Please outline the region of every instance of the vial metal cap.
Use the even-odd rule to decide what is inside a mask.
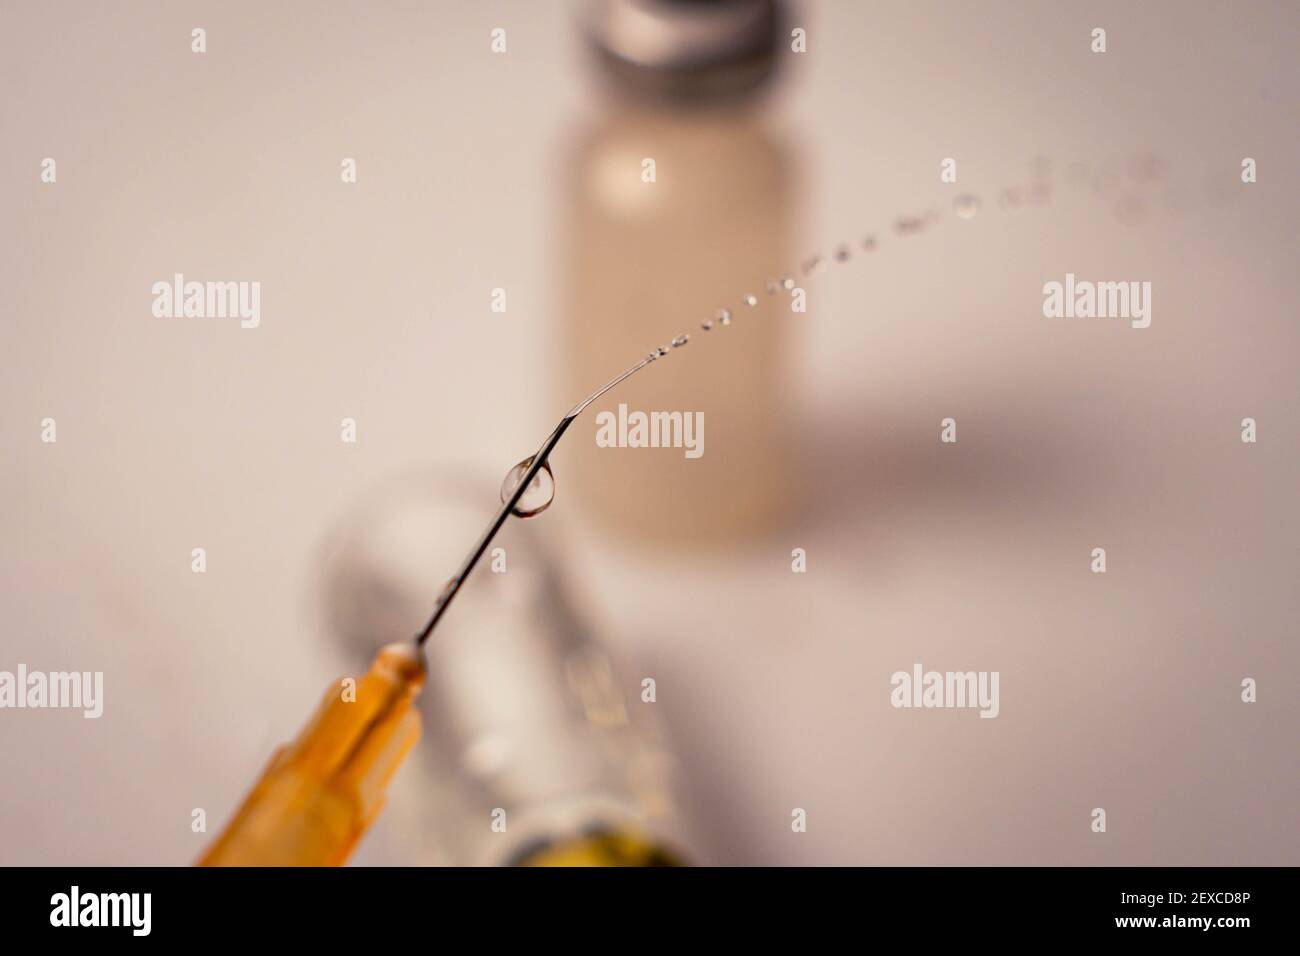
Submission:
[[[588,39],[607,69],[626,88],[637,94],[686,101],[708,101],[743,96],[759,88],[774,72],[781,16],[778,0],[591,0],[584,9],[583,26]]]

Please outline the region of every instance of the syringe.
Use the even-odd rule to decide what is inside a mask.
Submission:
[[[293,742],[278,749],[237,812],[199,861],[199,866],[331,866],[343,864],[382,808],[389,781],[420,736],[420,714],[412,705],[426,678],[421,654],[414,645],[403,643],[384,646],[359,682],[344,677],[332,685],[312,718]]]
[[[569,426],[591,403],[637,371],[668,353],[668,348],[659,348],[600,388],[570,410],[543,443],[458,572],[441,593],[430,618],[412,643],[396,643],[383,647],[360,682],[344,677],[332,684],[317,711],[293,742],[278,749],[237,812],[198,862],[205,866],[331,866],[344,864],[383,806],[389,782],[421,734],[420,712],[412,705],[426,678],[422,646],[497,533],[512,513]],[[576,857],[596,863],[610,855],[607,849],[582,852]]]

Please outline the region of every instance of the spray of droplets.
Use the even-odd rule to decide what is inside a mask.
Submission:
[[[1121,175],[1109,168],[1096,169],[1080,163],[1072,163],[1067,171],[1073,185],[1088,188],[1097,197],[1111,202],[1116,219],[1127,226],[1143,219],[1150,204],[1134,188],[1161,182],[1168,171],[1162,160],[1147,156],[1130,163],[1129,178],[1135,185],[1124,188]],[[1052,190],[1050,161],[1041,158],[1031,163],[1031,181],[1024,185],[1012,185],[997,191],[997,204],[1005,211],[1011,212],[1026,206],[1044,206],[1050,201]],[[546,461],[512,513],[525,518],[545,510],[554,496],[554,476]],[[596,391],[565,417],[570,420],[602,395],[640,369],[690,342],[690,334],[683,333],[673,338],[668,345],[658,347],[638,363]],[[933,208],[921,214],[906,214],[894,218],[894,232],[901,238],[915,235],[942,221],[940,211]],[[960,220],[972,220],[982,211],[980,197],[964,192],[953,197],[951,211]],[[503,500],[508,500],[534,459],[530,457],[512,468],[502,489]],[[765,282],[764,291],[769,295],[795,290],[797,284],[791,273],[784,273]],[[704,332],[731,325],[734,312],[723,307],[699,324]],[[828,260],[818,253],[801,260],[801,273],[808,278],[820,271]],[[829,260],[842,265],[852,259],[854,245],[843,241],[834,247]],[[452,580],[423,636],[431,629],[462,578]],[[874,253],[879,247],[877,236],[868,233],[856,243],[863,253]],[[751,292],[740,300],[746,308],[755,309],[760,299]],[[1166,193],[1165,204],[1172,202]]]
[[[1051,160],[1040,156],[1029,164],[1029,182],[1010,185],[994,192],[995,205],[1004,211],[1013,212],[1023,208],[1048,205],[1052,195]],[[867,234],[856,243],[842,242],[834,246],[829,258],[815,252],[801,260],[798,273],[807,278],[820,273],[829,261],[841,265],[851,261],[855,247],[866,253],[876,252],[880,244],[875,234]],[[1070,166],[1071,180],[1091,186],[1093,193],[1104,199],[1113,197],[1119,189],[1120,175],[1111,170],[1095,171],[1083,164],[1075,163]],[[920,213],[903,214],[894,218],[892,231],[897,237],[904,238],[920,234],[943,220],[942,212],[933,208]],[[1163,179],[1166,170],[1164,162],[1148,156],[1130,163],[1130,178],[1142,186]],[[1116,219],[1128,226],[1142,218],[1148,205],[1139,197],[1127,193],[1113,203]],[[962,192],[951,200],[951,212],[957,219],[969,221],[977,217],[983,208],[982,200],[972,193]],[[763,291],[770,296],[796,289],[796,280],[790,271],[766,280]],[[699,323],[704,332],[732,324],[733,310],[722,308]],[[682,334],[673,339],[669,346],[659,347],[651,356],[652,360],[686,344],[690,335]],[[759,297],[749,292],[740,301],[749,310],[758,306]]]

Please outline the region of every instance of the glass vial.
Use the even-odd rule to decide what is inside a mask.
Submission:
[[[566,251],[559,315],[566,323],[562,405],[641,355],[685,332],[691,343],[595,405],[564,451],[561,464],[583,504],[583,513],[624,536],[682,546],[727,545],[775,523],[788,496],[781,352],[791,317],[789,296],[764,294],[764,280],[787,265],[793,216],[793,163],[787,148],[765,123],[762,97],[778,61],[779,9],[771,0],[676,1],[672,0],[604,0],[589,6],[585,27],[598,64],[601,103],[571,143],[566,169]],[[601,411],[619,417],[620,404],[630,412],[703,413],[703,441],[696,435],[697,454],[660,436],[660,447],[600,447],[595,436]]]

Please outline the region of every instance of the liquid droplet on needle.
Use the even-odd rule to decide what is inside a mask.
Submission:
[[[513,508],[511,513],[522,518],[532,517],[547,509],[554,500],[556,483],[548,460],[542,466]],[[501,500],[503,504],[510,499],[533,462],[533,456],[529,456],[510,469],[501,486]]]

